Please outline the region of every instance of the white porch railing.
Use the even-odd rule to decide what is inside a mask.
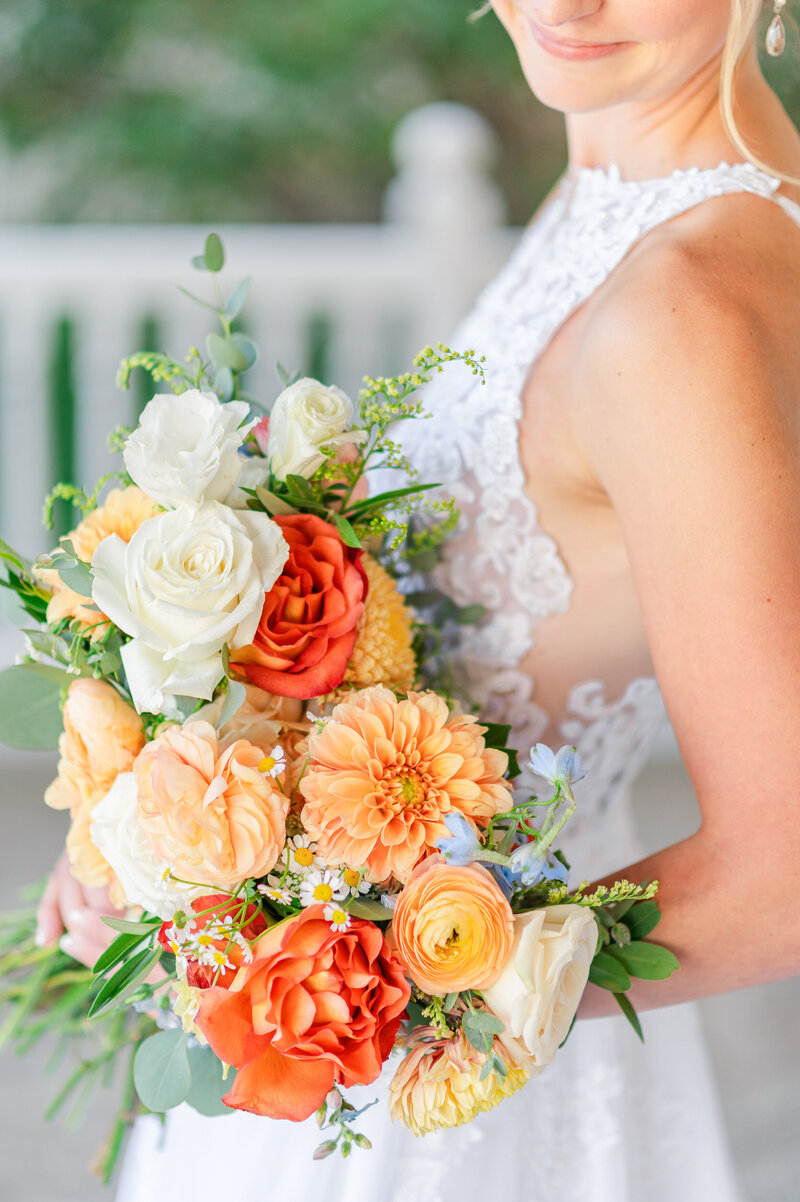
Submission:
[[[261,346],[261,358],[246,378],[248,391],[269,401],[278,390],[275,361],[304,372],[323,359],[327,380],[355,393],[363,373],[386,374],[409,365],[410,357],[426,343],[446,339],[476,292],[507,255],[515,234],[501,227],[504,204],[489,175],[495,136],[482,118],[463,106],[439,103],[411,113],[398,129],[393,147],[398,174],[386,193],[386,221],[375,225],[217,227],[228,252],[227,278],[233,283],[248,273],[254,280],[244,318]],[[104,439],[113,426],[135,419],[135,398],[114,388],[119,359],[140,347],[145,320],[158,331],[157,347],[179,357],[203,339],[214,318],[177,291],[178,283],[201,295],[209,280],[191,269],[189,259],[201,249],[207,228],[190,226],[11,227],[0,229],[0,527],[8,542],[29,554],[46,549],[53,539],[39,525],[42,497],[72,462],[74,482],[90,486],[110,466]]]

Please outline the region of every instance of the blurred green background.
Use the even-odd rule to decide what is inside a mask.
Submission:
[[[5,0],[0,9],[0,165],[12,188],[0,202],[0,218],[45,221],[344,221],[377,219],[383,187],[391,176],[390,133],[405,112],[434,99],[458,100],[480,110],[498,131],[502,146],[497,178],[509,200],[511,221],[525,221],[564,163],[562,119],[535,102],[524,81],[509,40],[493,15],[473,24],[466,22],[475,0],[165,0]]]

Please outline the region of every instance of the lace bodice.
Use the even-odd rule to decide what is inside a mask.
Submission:
[[[631,677],[608,698],[604,679],[575,679],[560,713],[547,713],[537,701],[537,682],[522,666],[550,618],[569,623],[574,584],[553,538],[539,525],[535,480],[526,480],[518,447],[523,385],[530,370],[565,320],[604,282],[638,239],[660,223],[715,195],[745,191],[772,198],[780,181],[749,165],[721,163],[716,168],[679,170],[658,181],[624,181],[617,169],[581,169],[574,177],[564,177],[540,215],[528,228],[506,266],[483,293],[452,339],[457,349],[474,348],[486,357],[487,385],[454,368],[434,379],[425,396],[432,420],[406,423],[402,434],[405,449],[424,480],[439,480],[461,510],[460,526],[436,572],[436,584],[462,604],[482,603],[489,613],[479,626],[463,631],[461,653],[473,696],[482,704],[487,718],[512,723],[516,745],[524,752],[542,736],[576,744],[586,765],[585,796],[578,801],[583,822],[606,811],[640,768],[665,712],[653,670]],[[782,197],[774,197],[798,220],[800,208]],[[529,777],[523,787],[542,785]]]

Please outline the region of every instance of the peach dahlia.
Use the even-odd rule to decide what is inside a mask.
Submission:
[[[502,777],[507,767],[506,753],[485,747],[484,728],[464,714],[450,720],[447,704],[433,693],[411,693],[401,699],[384,686],[363,689],[334,708],[331,718],[309,736],[309,765],[299,787],[304,799],[302,822],[326,862],[366,868],[366,879],[379,883],[393,876],[403,882],[418,862],[434,850],[435,841],[448,835],[443,816],[456,809],[477,825],[511,808],[511,785]]]

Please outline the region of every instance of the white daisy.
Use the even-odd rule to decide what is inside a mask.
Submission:
[[[281,863],[285,868],[288,862],[289,872],[303,876],[312,869],[323,869],[324,863],[317,852],[317,844],[304,834],[298,834],[288,839],[281,856]]]
[[[348,887],[344,883],[340,874],[333,869],[314,869],[308,873],[300,885],[299,896],[300,902],[303,907],[343,900],[349,893]]]
[[[351,918],[348,912],[340,906],[333,904],[328,904],[323,911],[324,917],[331,925],[332,930],[337,931],[344,931],[348,929],[351,924]]]
[[[278,883],[277,885],[269,884],[260,884],[256,886],[257,890],[267,899],[282,905],[290,905],[293,899],[290,892]],[[273,878],[280,882],[280,878]],[[270,880],[274,879],[268,878]]]
[[[282,775],[286,768],[286,756],[284,750],[280,745],[276,745],[270,754],[266,755],[258,764],[259,771],[274,778]]]
[[[350,896],[354,897],[368,893],[371,887],[370,882],[364,879],[364,869],[339,866],[338,870]]]

